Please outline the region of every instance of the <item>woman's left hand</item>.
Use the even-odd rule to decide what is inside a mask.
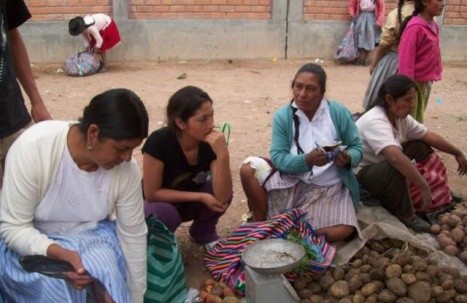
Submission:
[[[347,152],[345,150],[339,153],[335,156],[334,163],[338,166],[342,167],[347,166],[351,159]]]
[[[459,175],[463,175],[467,174],[467,160],[465,156],[466,155],[462,153],[456,156],[455,157],[455,158],[458,164],[458,168],[457,170],[459,174]]]
[[[218,156],[222,154],[224,152],[228,152],[227,142],[223,133],[216,129],[213,129],[204,139],[204,141],[210,145],[214,153]]]

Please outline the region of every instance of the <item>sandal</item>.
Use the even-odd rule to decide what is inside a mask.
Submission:
[[[413,215],[411,218],[406,220],[400,219],[402,223],[403,223],[408,227],[418,232],[426,232],[430,233],[431,231],[431,229],[430,224],[425,221],[416,215]]]

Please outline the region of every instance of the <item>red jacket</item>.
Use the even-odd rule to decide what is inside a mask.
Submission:
[[[376,20],[376,24],[381,27],[384,23],[385,15],[385,7],[384,0],[375,0],[375,12],[374,10]],[[349,14],[353,17],[358,17],[360,13],[360,0],[349,0],[348,9]]]

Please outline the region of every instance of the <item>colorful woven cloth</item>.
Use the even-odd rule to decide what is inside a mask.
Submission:
[[[272,238],[298,238],[304,246],[308,257],[313,256],[308,261],[305,271],[300,273],[289,273],[285,276],[291,281],[297,278],[299,274],[321,274],[328,268],[332,261],[336,252],[335,248],[327,243],[324,236],[318,237],[308,223],[300,221],[303,211],[298,209],[292,209],[269,220],[262,222],[255,222],[243,225],[234,230],[231,236],[221,240],[211,249],[206,251],[204,259],[206,268],[213,278],[226,284],[241,295],[245,295],[245,275],[244,266],[241,259],[242,254],[246,247],[260,240]]]

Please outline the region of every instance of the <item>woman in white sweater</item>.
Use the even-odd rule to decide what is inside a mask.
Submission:
[[[137,95],[127,89],[112,89],[94,97],[84,111],[83,116],[78,122],[46,121],[34,125],[26,131],[15,141],[7,157],[4,183],[0,198],[0,287],[5,302],[86,302],[86,291],[79,291],[90,282],[87,272],[102,282],[115,302],[142,302],[146,286],[146,242],[147,228],[144,220],[140,170],[132,156],[133,149],[139,146],[148,133],[148,117],[146,109]],[[25,255],[42,255],[69,262],[76,272],[67,281],[24,271],[19,262],[19,258]]]

